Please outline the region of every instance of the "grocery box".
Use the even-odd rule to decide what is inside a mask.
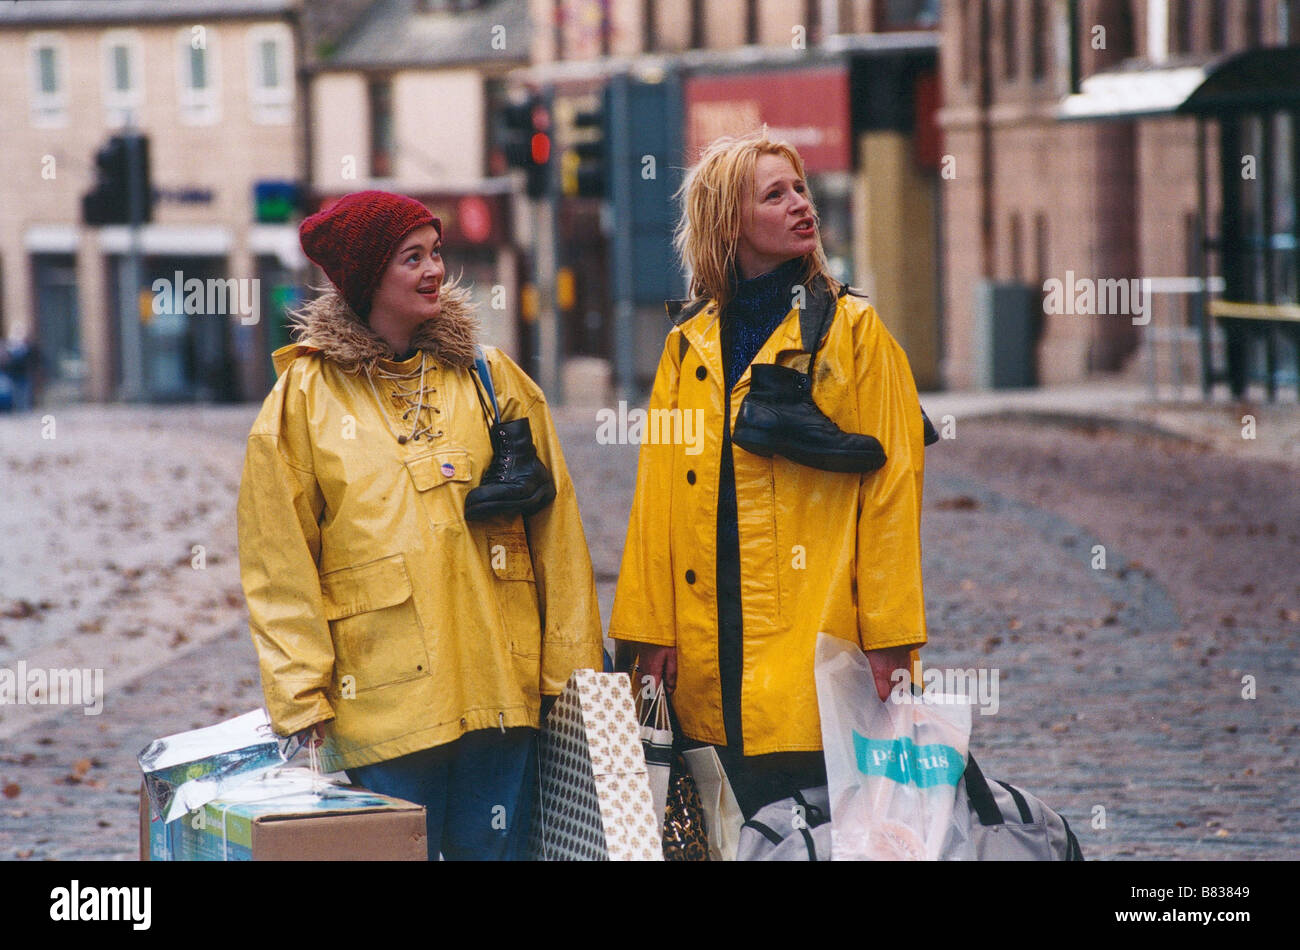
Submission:
[[[164,822],[152,811],[146,789],[142,787],[140,803],[140,856],[142,860],[246,861],[251,860],[428,860],[424,807],[357,787],[328,783],[304,768],[284,768],[268,771],[171,822]]]

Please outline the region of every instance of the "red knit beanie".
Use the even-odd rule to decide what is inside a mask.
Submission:
[[[299,227],[300,241],[306,255],[322,268],[356,314],[362,317],[368,316],[372,297],[384,270],[402,239],[414,229],[431,223],[441,239],[441,223],[424,205],[412,198],[376,190],[369,190],[350,194],[305,219]]]

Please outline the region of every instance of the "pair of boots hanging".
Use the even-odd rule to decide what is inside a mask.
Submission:
[[[874,436],[844,432],[818,408],[812,396],[811,358],[808,372],[772,364],[752,364],[750,389],[739,410],[731,440],[747,451],[765,457],[780,455],[802,465],[833,472],[862,474],[877,471],[887,460],[882,444]],[[922,408],[925,446],[938,441],[938,434]]]

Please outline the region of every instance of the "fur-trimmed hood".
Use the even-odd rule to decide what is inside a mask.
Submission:
[[[365,372],[372,369],[377,359],[394,359],[397,355],[388,343],[360,319],[337,290],[332,287],[291,314],[291,330],[296,344],[317,351],[349,373]],[[418,326],[410,341],[410,348],[424,350],[435,359],[452,366],[467,368],[474,364],[476,339],[480,330],[469,291],[454,281],[446,281],[440,290],[441,314]]]

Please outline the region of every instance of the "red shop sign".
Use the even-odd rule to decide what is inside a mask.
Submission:
[[[786,141],[798,150],[810,174],[851,169],[849,80],[846,69],[833,67],[718,76],[689,77],[685,85],[688,159],[695,161],[701,149],[720,136],[754,132],[767,123],[770,138]]]

